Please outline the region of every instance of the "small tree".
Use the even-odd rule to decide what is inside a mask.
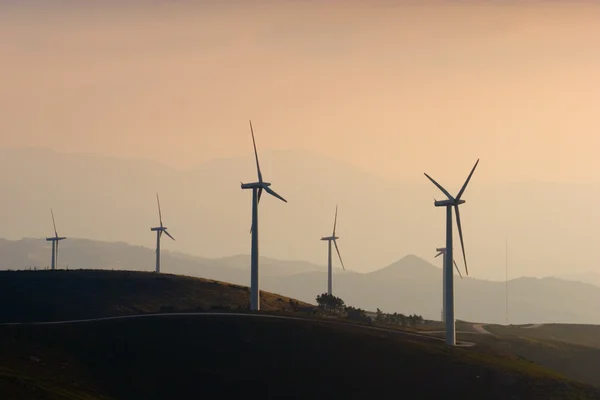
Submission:
[[[355,308],[350,306],[346,306],[345,310],[346,312],[346,318],[356,321],[364,322],[367,323],[371,324],[372,322],[371,318],[367,316],[365,310],[359,308]]]
[[[380,323],[384,322],[384,315],[382,311],[378,308],[377,309],[375,321],[378,323]]]
[[[327,315],[343,315],[345,310],[345,304],[342,299],[326,293],[317,296],[316,301],[317,302],[319,311]]]

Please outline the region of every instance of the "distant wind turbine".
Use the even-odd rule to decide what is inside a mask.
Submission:
[[[446,265],[446,248],[442,247],[443,248],[436,248],[437,254],[434,258],[436,258],[441,255],[443,255],[443,297],[442,318],[442,322],[445,322],[446,308],[446,271],[445,273]],[[462,279],[462,275],[455,260],[453,260],[453,263],[461,279]]]
[[[456,214],[457,224],[465,266],[466,273],[468,276],[468,270],[465,251],[459,209],[459,205],[466,203],[461,198],[478,164],[478,159],[458,194],[455,198],[444,188],[426,173],[425,176],[439,189],[447,196],[447,199],[440,201],[434,200],[435,207],[446,207],[446,258],[445,263],[446,291],[446,313],[445,317],[446,331],[446,344],[453,346],[456,344],[455,320],[454,315],[454,292],[452,262],[453,264],[453,239],[452,208],[454,208]]]
[[[249,121],[253,144],[258,178],[258,182],[248,183],[241,183],[241,189],[252,189],[252,224],[250,232],[252,236],[251,243],[251,285],[250,306],[251,310],[256,311],[260,310],[259,277],[259,268],[258,229],[258,206],[263,190],[275,197],[287,203],[285,199],[270,188],[271,183],[263,181],[262,173],[260,169],[259,162],[253,130],[252,122]]]
[[[156,255],[156,270],[155,268],[156,273],[160,273],[160,264],[161,260],[160,255],[160,248],[161,250],[160,243],[161,238],[163,231],[170,239],[175,240],[173,236],[167,231],[167,227],[163,225],[162,216],[159,198],[158,194],[156,195],[157,199],[160,226],[151,228],[151,231],[156,231],[157,235],[157,240],[155,253]]]
[[[333,231],[332,235],[329,237],[322,237],[321,240],[328,241],[328,295],[332,295],[332,245],[331,247],[332,241],[335,246],[340,262],[344,271],[345,269],[338,246],[336,241],[339,237],[336,236],[336,232],[337,216],[338,208],[336,204],[336,211],[334,220]]]
[[[55,270],[58,262],[58,255],[59,241],[66,239],[66,237],[59,237],[57,232],[54,214],[53,215],[53,211],[51,208],[51,213],[53,222],[54,232],[55,233],[54,237],[47,237],[46,240],[52,242],[52,253],[51,266],[51,270]]]

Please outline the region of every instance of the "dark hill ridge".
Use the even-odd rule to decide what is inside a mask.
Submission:
[[[334,293],[350,304],[373,312],[377,307],[387,312],[417,313],[428,319],[440,319],[442,284],[441,259],[435,259],[435,265],[414,255],[409,255],[382,269],[369,273],[342,271],[338,264],[334,264]],[[600,304],[600,287],[585,283],[554,278],[517,278],[509,281],[509,305],[511,322],[517,324],[554,322],[600,324],[600,309],[594,305]],[[154,271],[155,249],[125,244],[70,238],[61,243],[59,268],[92,269]],[[261,257],[260,272],[262,289],[308,302],[314,302],[315,296],[327,290],[326,267],[303,261],[285,261]],[[455,310],[457,319],[501,324],[505,322],[505,282],[487,281],[465,276],[463,280],[455,273]],[[249,255],[241,255],[212,259],[163,250],[162,255],[162,271],[171,273],[205,278],[246,286],[249,282]],[[0,239],[0,269],[20,269],[46,266],[50,258],[50,247],[43,238],[12,241]]]
[[[214,309],[223,310],[247,310],[249,302],[249,289],[246,287],[198,278],[146,272],[83,270],[46,270],[42,271],[0,271],[0,304],[9,305],[0,308],[0,322],[56,321],[178,311],[209,311]],[[261,291],[261,309],[265,311],[291,311],[295,309],[289,298]],[[298,302],[301,307],[311,307],[307,303]]]

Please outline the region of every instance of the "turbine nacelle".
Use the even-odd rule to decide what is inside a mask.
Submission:
[[[166,225],[161,227],[153,227],[152,226],[151,231],[166,231],[167,229]]]
[[[49,237],[51,238],[46,238],[47,241],[58,241],[66,239],[68,237]]]
[[[271,186],[271,183],[267,182],[254,182],[252,183],[241,183],[241,187],[242,189],[246,189],[263,188]]]
[[[462,204],[463,204],[467,201],[460,199],[459,200],[453,199],[445,199],[447,200],[443,200],[437,201],[439,200],[434,201],[434,205],[437,207],[441,207],[456,206]]]
[[[336,236],[331,236],[329,237],[323,237],[320,239],[324,241],[326,240],[330,241],[332,240],[336,240],[340,238]]]

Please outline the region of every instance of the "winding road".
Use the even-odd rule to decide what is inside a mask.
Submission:
[[[165,318],[178,316],[195,317],[203,317],[208,318],[217,316],[236,317],[267,318],[271,318],[287,320],[294,320],[345,326],[350,326],[359,329],[373,330],[380,331],[425,341],[443,343],[445,339],[436,337],[423,333],[415,333],[385,328],[361,325],[337,321],[323,320],[316,320],[298,317],[292,317],[264,314],[232,313],[166,313],[146,314],[99,318],[61,321],[35,322],[23,322],[1,323],[0,326],[29,326],[50,325],[73,324],[120,320],[147,318]],[[456,347],[472,347],[476,343],[461,341],[457,341]]]

